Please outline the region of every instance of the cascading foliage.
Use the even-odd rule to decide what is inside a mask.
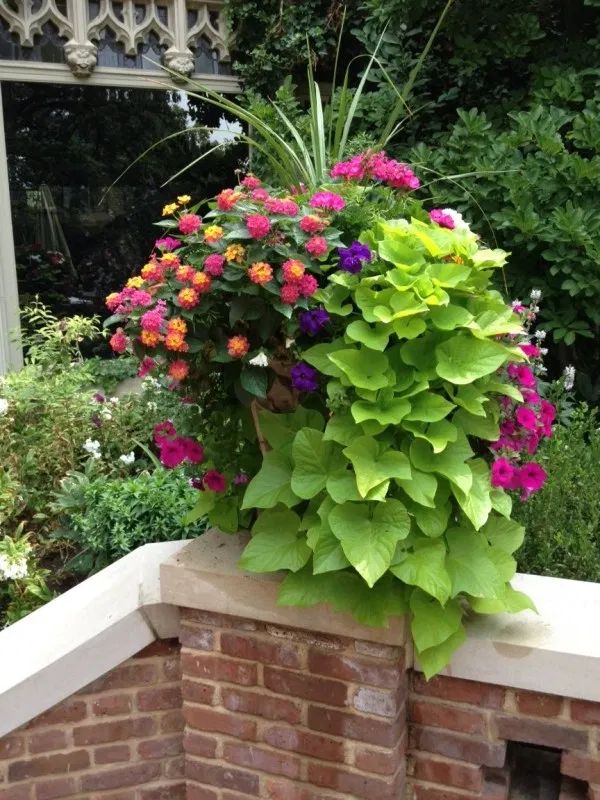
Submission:
[[[255,572],[287,571],[280,588],[280,603],[304,606],[326,602],[369,625],[385,625],[392,615],[409,614],[419,662],[429,677],[444,667],[465,638],[463,619],[467,613],[516,612],[533,606],[529,599],[509,586],[517,567],[513,555],[523,541],[524,529],[511,519],[512,499],[518,491],[523,499],[542,486],[546,473],[529,459],[541,437],[550,435],[554,409],[537,395],[534,367],[542,353],[529,334],[534,310],[508,306],[492,282],[507,258],[503,251],[487,249],[455,211],[435,209],[427,213],[411,194],[420,184],[412,170],[380,153],[368,153],[333,166],[330,181],[310,191],[298,187],[293,194],[264,187],[254,175],[220,193],[203,220],[186,195],[165,209],[167,237],[160,239],[148,263],[124,290],[107,301],[120,328],[110,341],[117,351],[133,350],[141,358],[141,373],[159,375],[202,405],[209,394],[219,392],[218,424],[204,423],[203,443],[179,436],[168,420],[156,429],[156,443],[164,466],[187,470],[200,494],[189,520],[204,516],[226,531],[252,530],[240,566]]]

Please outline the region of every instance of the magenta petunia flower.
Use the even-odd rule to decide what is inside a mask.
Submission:
[[[525,490],[526,496],[541,489],[547,478],[547,474],[543,468],[538,464],[533,461],[522,466],[519,471],[519,482],[521,487]]]
[[[441,209],[434,209],[429,212],[430,220],[435,223],[442,227],[450,229],[455,229],[455,224],[454,219],[450,215],[446,213]]]
[[[506,458],[499,458],[493,462],[491,470],[491,483],[493,487],[502,488],[512,488],[515,476],[515,468]]]
[[[167,468],[175,468],[185,461],[187,456],[187,451],[182,439],[176,439],[172,440],[164,438],[159,444],[160,452],[160,463]]]
[[[531,431],[535,431],[537,428],[538,419],[534,411],[526,407],[522,406],[516,410],[515,417],[520,426],[525,429]]]
[[[536,345],[534,345],[529,343],[519,344],[519,347],[526,356],[534,358],[538,358],[541,354],[540,348]]]
[[[202,480],[204,488],[214,492],[223,492],[227,488],[227,484],[225,476],[217,470],[208,470],[203,476]]]

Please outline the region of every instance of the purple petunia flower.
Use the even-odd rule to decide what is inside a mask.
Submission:
[[[314,337],[330,320],[329,315],[325,309],[321,307],[302,312],[299,316],[299,324],[302,332]]]
[[[369,247],[355,240],[348,248],[338,248],[338,253],[340,257],[340,269],[353,274],[360,272],[365,261],[371,261],[372,255]]]
[[[293,387],[299,391],[310,392],[317,390],[319,385],[317,371],[304,362],[299,362],[291,368],[290,373]]]

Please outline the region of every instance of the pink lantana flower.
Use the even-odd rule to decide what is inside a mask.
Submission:
[[[324,191],[315,193],[311,198],[309,202],[309,206],[315,208],[321,208],[334,211],[341,211],[346,205],[344,198],[337,194],[336,193]]]
[[[321,257],[327,253],[328,249],[328,244],[326,239],[321,236],[313,236],[305,243],[305,248],[309,254],[315,258]]]
[[[261,239],[268,235],[271,229],[271,223],[267,216],[259,214],[253,214],[247,216],[245,219],[245,223],[250,236],[255,239]]]
[[[185,235],[195,234],[199,229],[202,223],[202,218],[195,214],[183,214],[178,222],[178,229]]]

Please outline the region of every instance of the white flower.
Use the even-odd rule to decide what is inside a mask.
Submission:
[[[152,412],[156,412],[158,407],[157,403],[153,401],[148,401],[146,405],[147,405],[148,410]]]
[[[461,213],[453,209],[447,208],[442,209],[442,213],[448,216],[453,220],[455,229],[463,229],[470,230],[468,223],[463,218]]]
[[[128,465],[132,464],[135,460],[135,455],[133,451],[132,451],[127,454],[122,454],[119,458],[119,459],[123,464]]]
[[[7,413],[9,405],[8,400],[5,398],[0,398],[0,416],[4,415]]]
[[[101,458],[101,454],[100,445],[99,441],[88,438],[83,445],[83,449],[90,454],[93,458],[97,460]]]
[[[143,385],[145,390],[155,389],[155,391],[159,391],[163,389],[161,382],[157,379],[151,376],[146,376],[143,380]]]
[[[532,289],[531,293],[530,294],[530,298],[533,303],[538,303],[541,299],[542,294],[541,290],[537,289]]]
[[[287,338],[286,337],[285,344],[286,349],[288,349],[295,343],[295,339]]]
[[[103,406],[100,410],[100,416],[105,420],[111,420],[112,418],[112,413],[110,409],[105,406]]]
[[[546,338],[547,334],[548,333],[544,330],[540,329],[534,333],[534,337],[540,341],[542,341]]]
[[[248,364],[264,368],[268,366],[268,357],[263,351],[253,358],[248,361]]]
[[[5,555],[0,554],[0,576],[8,580],[9,579],[15,580],[25,578],[28,573],[28,568],[26,558],[22,557],[17,559],[10,559]]]
[[[565,367],[563,375],[563,383],[565,391],[570,391],[574,385],[575,375],[576,371],[574,367],[569,365]]]
[[[109,401],[110,403],[115,405],[119,403],[119,398],[115,396],[111,397],[110,396]]]

